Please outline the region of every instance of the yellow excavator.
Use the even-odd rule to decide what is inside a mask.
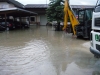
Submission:
[[[75,16],[72,10],[69,5],[69,0],[65,0],[64,11],[64,25],[63,30],[67,30],[66,29],[68,25],[67,26],[68,20],[68,16],[70,19],[70,20],[72,27],[74,35],[76,35],[75,26],[80,24],[79,23],[79,22]]]
[[[78,37],[86,38],[90,38],[91,25],[92,19],[91,21],[92,17],[93,8],[86,8],[78,9],[78,15],[77,19],[74,13],[69,4],[69,0],[65,0],[64,11],[64,25],[63,30],[66,30],[68,27],[67,22],[68,24],[68,19],[69,17],[70,21],[73,33],[75,35]]]

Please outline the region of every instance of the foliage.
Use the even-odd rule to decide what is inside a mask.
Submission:
[[[47,15],[48,22],[49,21],[57,21],[58,22],[63,21],[64,11],[63,12],[64,5],[64,1],[62,0],[50,0],[49,6],[48,7],[46,11]]]

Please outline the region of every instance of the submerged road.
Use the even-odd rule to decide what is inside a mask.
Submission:
[[[93,57],[89,50],[90,44],[89,40],[87,40],[72,38],[72,34],[66,34],[65,32],[61,31],[60,32],[56,31],[51,27],[44,27],[46,26],[37,27],[33,26],[29,29],[17,30],[5,32],[1,32],[0,35],[0,75],[100,75],[100,59],[97,59]]]

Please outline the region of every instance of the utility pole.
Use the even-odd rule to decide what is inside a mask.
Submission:
[[[47,0],[46,1],[46,8],[47,6]]]

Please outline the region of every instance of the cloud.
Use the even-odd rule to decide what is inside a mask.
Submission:
[[[25,5],[28,4],[44,4],[49,3],[49,0],[41,0],[43,1],[39,0],[15,0]]]
[[[82,0],[84,1],[80,0],[70,0],[70,4],[73,5],[96,5],[97,0]]]
[[[88,3],[86,2],[82,2],[84,1],[80,2],[82,5],[88,5]]]
[[[98,0],[70,0],[70,4],[73,5],[95,5],[97,1]],[[44,4],[49,3],[49,0],[41,0],[43,1],[39,0],[15,0],[25,5],[28,4]]]

